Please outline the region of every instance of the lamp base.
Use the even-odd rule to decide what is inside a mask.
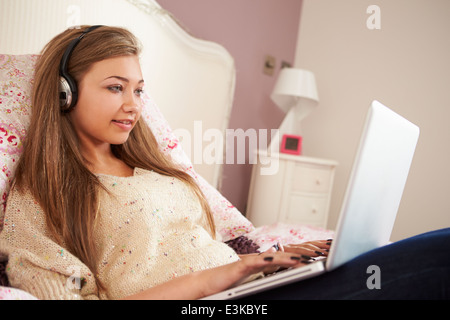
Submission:
[[[301,122],[309,113],[313,109],[307,109],[296,106],[290,109],[281,124],[277,132],[273,137],[269,146],[268,151],[271,152],[277,152],[277,153],[281,151],[281,146],[282,140],[284,135],[295,136],[302,136]]]

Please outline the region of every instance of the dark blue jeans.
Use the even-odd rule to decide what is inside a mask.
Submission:
[[[450,299],[450,229],[443,229],[412,237],[371,251],[358,257],[337,269],[319,276],[251,296],[248,299],[282,299],[286,300],[295,299],[442,299]]]

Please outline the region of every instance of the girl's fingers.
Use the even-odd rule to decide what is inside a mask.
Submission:
[[[267,264],[263,271],[266,273],[272,273],[276,271],[281,268],[288,268],[295,267],[299,265],[309,263],[309,257],[307,256],[278,251],[279,252],[273,253],[265,253],[257,257],[261,258]]]
[[[322,240],[306,242],[301,244],[285,245],[284,248],[285,251],[299,254],[308,255],[312,257],[327,256],[332,242],[332,239]]]
[[[276,271],[281,268],[288,268],[295,267],[300,265],[309,263],[308,259],[306,259],[310,257],[299,255],[294,253],[280,252],[282,251],[274,252],[267,252],[267,251],[258,255],[250,255],[242,257],[241,262],[245,263],[250,274],[251,273],[261,272],[268,273],[272,273]]]

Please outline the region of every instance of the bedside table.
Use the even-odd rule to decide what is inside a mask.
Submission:
[[[336,161],[301,156],[289,155],[280,153],[269,155],[264,151],[257,152],[258,162],[253,165],[246,217],[256,226],[268,225],[278,222],[300,224],[304,224],[326,228],[332,189],[334,179],[335,169],[338,164]],[[261,174],[266,164],[278,160],[278,169],[271,174]]]

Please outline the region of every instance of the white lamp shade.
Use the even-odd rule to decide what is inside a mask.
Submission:
[[[307,110],[317,105],[319,99],[316,84],[314,73],[306,70],[294,68],[283,68],[280,72],[278,79],[271,95],[271,99],[286,113],[294,106],[304,106]]]

